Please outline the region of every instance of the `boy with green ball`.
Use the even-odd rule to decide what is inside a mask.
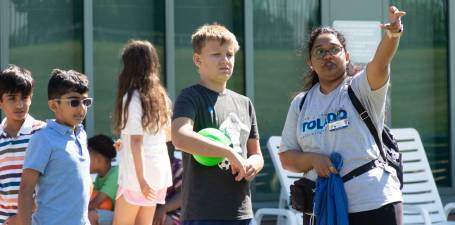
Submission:
[[[201,26],[192,36],[193,53],[193,61],[200,75],[199,84],[188,87],[182,91],[175,102],[172,125],[172,140],[175,146],[183,151],[183,161],[184,171],[182,194],[182,215],[183,225],[195,225],[232,224],[245,225],[252,224],[253,215],[249,183],[263,167],[263,158],[261,152],[255,111],[250,99],[226,88],[227,82],[232,75],[235,59],[235,55],[239,48],[238,42],[233,34],[223,26],[215,24]],[[232,147],[206,138],[196,132],[206,128],[217,128],[227,133],[232,143]],[[196,161],[190,154],[226,158],[229,163],[224,162],[214,166],[204,166]]]

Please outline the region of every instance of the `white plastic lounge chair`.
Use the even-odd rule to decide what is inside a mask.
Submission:
[[[273,215],[278,216],[278,224],[295,225],[302,224],[303,220],[302,213],[299,212],[291,208],[289,204],[290,189],[290,185],[296,180],[302,177],[304,175],[301,173],[294,173],[284,170],[280,161],[279,158],[278,152],[281,140],[281,137],[277,136],[273,136],[268,139],[267,145],[275,170],[280,182],[281,187],[279,203],[279,208],[262,208],[257,210],[255,214],[255,219],[258,225],[260,225],[264,215]]]
[[[403,155],[404,173],[404,186],[402,191],[404,200],[404,224],[413,224],[436,225],[451,224],[455,225],[455,221],[447,221],[448,214],[455,209],[455,203],[450,203],[443,207],[421,140],[417,130],[410,128],[392,129],[392,133],[398,142],[399,148]],[[289,187],[295,180],[300,178],[303,174],[294,173],[284,170],[279,159],[278,153],[281,137],[277,136],[271,136],[268,141],[267,146],[278,177],[280,182],[281,188],[279,203],[279,208],[266,208],[258,209],[255,215],[256,222],[260,225],[264,215],[272,215],[279,216],[278,224],[283,223],[289,225],[302,224],[302,214],[290,208],[289,203],[290,190]]]
[[[418,133],[415,129],[407,128],[405,129],[392,129],[392,133],[395,137],[398,143],[399,148],[403,155],[404,173],[404,184],[402,192],[403,192],[404,204],[404,224],[423,224],[427,225],[436,224],[455,224],[455,221],[452,222],[447,220],[448,215],[452,209],[455,209],[455,203],[449,203],[443,208],[439,194],[420,137]]]

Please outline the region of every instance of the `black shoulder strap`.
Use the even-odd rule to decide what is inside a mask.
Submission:
[[[368,113],[355,94],[351,86],[352,85],[348,85],[348,94],[350,99],[356,110],[359,114],[361,118],[368,128],[370,132],[374,138],[377,145],[380,151],[381,156],[385,163],[386,159],[385,154],[383,150],[381,141],[380,140],[379,135]]]
[[[303,97],[299,105],[299,111],[301,111],[303,107],[305,100],[307,96],[308,92],[306,92]]]

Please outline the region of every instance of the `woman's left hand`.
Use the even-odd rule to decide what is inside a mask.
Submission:
[[[400,11],[397,7],[393,6],[390,6],[389,9],[389,23],[383,24],[381,25],[383,29],[389,30],[393,33],[397,33],[401,32],[402,28],[401,17],[406,15],[406,12],[402,11]]]

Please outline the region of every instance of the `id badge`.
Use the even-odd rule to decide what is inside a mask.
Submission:
[[[343,120],[339,120],[329,123],[328,126],[329,131],[333,131],[348,127],[349,123],[348,119],[341,119]]]

